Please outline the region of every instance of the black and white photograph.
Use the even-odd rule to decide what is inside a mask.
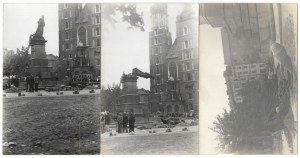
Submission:
[[[200,111],[199,115],[200,139],[200,154],[288,154],[297,154],[298,124],[298,117],[297,113],[298,109],[298,75],[297,54],[298,36],[297,31],[298,25],[297,8],[297,4],[279,3],[260,3],[256,4],[238,3],[216,3],[212,4],[204,3],[199,5],[200,38],[199,42],[200,52]]]
[[[100,11],[101,7],[100,4],[63,3],[55,4],[32,4],[4,3],[3,8],[3,88],[3,107],[2,145],[3,155],[67,155],[80,154],[89,155],[100,154],[100,84],[101,76],[100,65],[101,57],[100,30],[101,22]]]
[[[199,102],[198,83],[199,79],[198,74],[199,69],[198,64],[199,60],[198,55],[198,35],[199,23],[198,4],[171,3],[139,4],[114,3],[114,4],[102,4],[102,44],[102,60],[101,65],[102,71],[101,86],[101,154],[108,155],[135,155],[137,154],[148,155],[171,154],[169,155],[182,154],[193,155],[198,154],[199,145],[198,126]]]

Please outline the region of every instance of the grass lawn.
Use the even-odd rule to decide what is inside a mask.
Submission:
[[[3,144],[3,154],[57,154],[61,155],[68,154],[100,154],[100,99],[99,95],[76,95],[72,96],[65,96],[33,97],[25,97],[3,98],[3,142],[15,142],[15,145],[5,146]]]

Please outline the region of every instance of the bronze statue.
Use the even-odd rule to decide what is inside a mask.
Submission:
[[[38,23],[38,27],[36,31],[35,36],[39,37],[43,37],[43,32],[45,24],[44,20],[44,16],[43,16],[39,19]]]

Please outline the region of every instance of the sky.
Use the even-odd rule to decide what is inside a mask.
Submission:
[[[46,53],[51,54],[58,55],[59,51],[58,38],[59,34],[58,29],[58,4],[28,4],[30,3],[24,4],[12,4],[6,3],[8,4],[3,4],[3,48],[7,48],[8,50],[12,50],[16,51],[17,48],[22,48],[20,47],[24,46],[28,47],[29,35],[35,33],[38,25],[38,21],[43,15],[45,22],[44,33],[44,37],[47,41],[46,46]]]
[[[229,109],[228,101],[228,97],[226,93],[227,88],[226,87],[225,80],[223,76],[223,73],[225,69],[221,36],[220,28],[213,28],[208,25],[201,25],[200,28],[200,75],[200,100],[199,125],[200,149],[200,153],[205,154],[213,154],[217,152],[216,148],[218,141],[216,140],[217,134],[208,128],[213,127],[213,123],[215,120],[218,114],[222,114],[223,109]]]
[[[127,73],[131,73],[132,69],[136,67],[142,71],[149,73],[150,69],[149,62],[149,32],[151,31],[150,16],[150,8],[151,4],[137,4],[137,10],[139,13],[143,12],[143,16],[145,24],[145,31],[143,32],[138,29],[130,30],[127,29],[129,24],[121,21],[122,14],[118,14],[114,17],[119,21],[112,27],[111,23],[106,20],[102,21],[102,75],[102,84],[105,86],[114,84],[119,84],[123,72]],[[172,38],[174,42],[176,32],[176,17],[181,13],[184,6],[183,4],[168,4],[169,29],[172,34]],[[139,78],[137,84],[139,88],[150,89],[150,79]],[[195,5],[195,9],[198,7]]]

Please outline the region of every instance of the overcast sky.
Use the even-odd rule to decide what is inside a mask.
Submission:
[[[123,72],[127,73],[131,73],[132,69],[136,67],[145,72],[149,72],[149,33],[151,28],[150,19],[150,8],[151,4],[138,4],[137,7],[138,12],[143,12],[143,16],[145,24],[145,32],[140,31],[139,29],[131,30],[127,29],[129,25],[128,23],[122,22],[121,15],[122,14],[118,14],[114,17],[119,21],[113,28],[110,22],[106,21],[102,21],[102,29],[103,27],[102,36],[102,83],[105,87],[107,84],[111,85],[115,83],[119,84]],[[169,4],[168,7],[169,25],[169,29],[172,34],[172,38],[174,42],[176,32],[176,17],[181,13],[184,6],[183,4]],[[150,79],[138,78],[138,88],[150,89]],[[194,5],[196,12],[199,5]]]
[[[23,46],[28,46],[29,36],[35,32],[37,28],[39,18],[44,15],[45,24],[44,31],[44,36],[47,41],[46,46],[46,50],[47,54],[51,54],[58,55],[59,50],[58,49],[58,34],[59,36],[58,27],[58,4],[32,4],[26,3],[28,4],[3,4],[3,48],[7,48],[7,49],[16,51],[17,48],[21,48]]]
[[[223,73],[225,69],[221,36],[220,28],[213,28],[208,25],[201,25],[200,28],[200,92],[200,111],[199,115],[200,141],[200,153],[205,154],[212,154],[216,152],[216,148],[218,141],[216,140],[217,134],[208,128],[213,127],[213,123],[215,120],[218,114],[222,114],[224,108],[227,109],[229,108],[228,101],[228,97],[226,93],[227,88],[226,87],[225,80],[223,76]]]

